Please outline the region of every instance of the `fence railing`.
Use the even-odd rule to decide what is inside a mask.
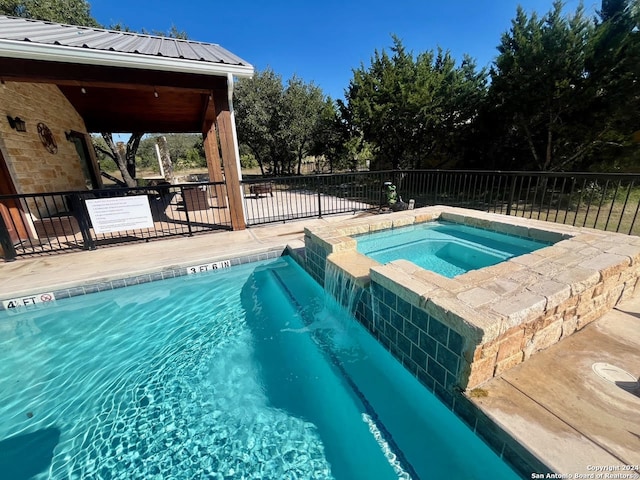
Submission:
[[[518,172],[469,171],[409,171],[395,173],[394,179],[402,196],[414,198],[418,206],[440,204],[475,209],[516,216],[636,235],[640,234],[638,216],[640,205],[640,175],[629,174]]]
[[[258,224],[378,208],[383,201],[382,186],[386,180],[394,183],[400,196],[406,201],[413,199],[416,207],[441,204],[599,229],[639,235],[640,175],[627,174],[468,171],[425,170],[387,171],[261,179],[243,182],[248,226]]]
[[[388,176],[388,172],[357,172],[348,173],[285,177],[262,178],[242,181],[247,225],[255,225],[274,222],[367,210],[379,207],[381,200],[381,185]]]
[[[380,209],[384,202],[382,185],[387,181],[393,182],[405,202],[413,199],[416,207],[441,204],[630,234],[640,235],[640,175],[627,174],[419,170],[382,171],[252,179],[242,181],[245,221],[248,226],[335,214]],[[0,247],[2,257],[7,260],[26,255],[53,253],[66,250],[91,249],[109,245],[210,231],[231,229],[231,213],[227,205],[226,186],[220,182],[69,192],[0,196]],[[142,196],[147,197],[154,226],[98,233],[92,224],[86,205],[86,200],[123,197]]]
[[[3,258],[8,261],[21,256],[82,249],[87,250],[134,241],[146,241],[166,237],[188,235],[211,230],[231,229],[230,213],[226,203],[226,186],[220,182],[174,185],[160,185],[151,187],[119,188],[97,190],[0,196],[0,245]],[[116,221],[112,228],[95,229],[87,208],[87,200],[129,198],[133,196],[147,198],[149,209],[143,208],[142,214],[150,215],[145,228],[136,228],[135,219],[118,217],[118,202],[103,202],[107,222]],[[126,224],[133,221],[130,229]],[[125,221],[118,225],[119,220]]]

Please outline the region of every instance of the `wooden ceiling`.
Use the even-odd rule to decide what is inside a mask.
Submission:
[[[206,75],[75,64],[68,64],[20,59],[0,58],[0,75],[3,81],[19,81],[35,83],[48,83],[57,85],[82,117],[89,132],[132,132],[167,133],[191,132],[200,133],[207,129],[208,110],[210,110],[212,96],[227,95],[227,78]]]

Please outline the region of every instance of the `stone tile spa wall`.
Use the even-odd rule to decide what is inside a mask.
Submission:
[[[633,294],[640,274],[640,238],[488,213],[438,206],[354,220],[330,227],[321,227],[305,231],[305,267],[315,280],[324,285],[327,264],[349,279],[349,284],[361,290],[355,297],[360,299],[354,309],[356,317],[413,375],[441,398],[458,390],[473,389],[587,325]],[[382,265],[356,251],[357,243],[353,235],[439,219],[552,243],[553,245],[493,266],[471,271],[450,279],[423,269],[406,260],[398,260]]]

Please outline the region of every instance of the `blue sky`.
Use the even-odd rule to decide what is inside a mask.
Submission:
[[[188,33],[190,39],[220,44],[261,70],[269,66],[286,80],[295,74],[307,82],[313,82],[334,98],[342,98],[352,76],[352,70],[363,63],[367,66],[375,50],[388,49],[392,43],[391,34],[397,35],[408,50],[418,53],[441,47],[449,50],[458,61],[465,52],[476,59],[479,66],[489,65],[495,57],[501,34],[508,30],[519,3],[529,12],[535,11],[542,15],[551,9],[552,0],[409,0],[383,1],[379,0],[259,1],[237,0],[233,1],[193,0],[186,1],[90,0],[92,15],[104,26],[120,22],[136,30],[168,30],[172,24]],[[589,15],[600,6],[600,0],[584,0]],[[574,13],[579,0],[565,0],[565,12]]]

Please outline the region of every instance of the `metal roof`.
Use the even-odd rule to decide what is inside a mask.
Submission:
[[[62,24],[37,20],[0,16],[0,41],[5,40],[40,45],[63,46],[85,51],[100,51],[139,55],[145,57],[160,57],[165,59],[186,60],[202,62],[207,64],[230,65],[254,69],[249,63],[220,46],[216,44],[149,35]]]

